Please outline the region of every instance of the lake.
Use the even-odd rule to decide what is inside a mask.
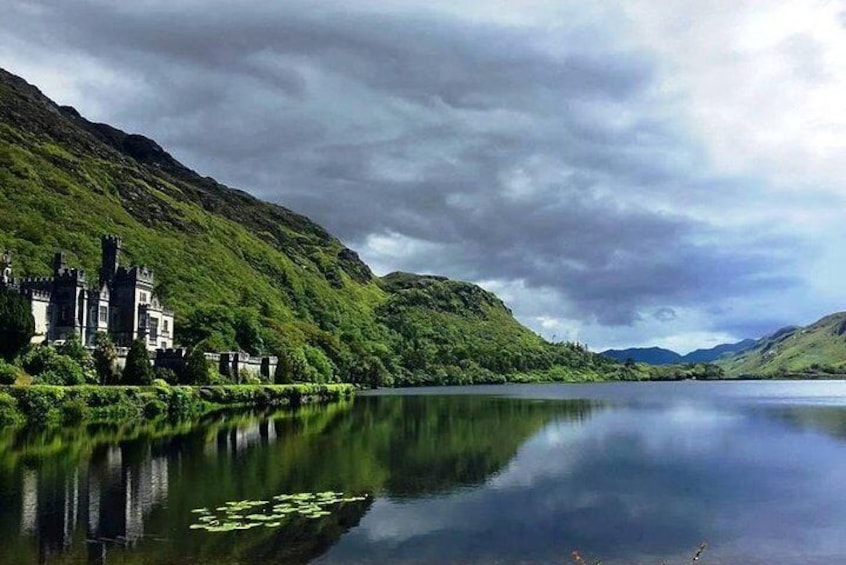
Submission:
[[[724,382],[616,383],[590,385],[518,385],[400,390],[361,394],[351,402],[270,414],[252,413],[210,417],[198,423],[139,427],[92,426],[48,431],[0,431],[0,563],[22,563],[570,563],[576,549],[591,563],[689,563],[701,542],[708,544],[699,562],[717,564],[846,563],[846,382]],[[307,514],[290,510],[285,494],[333,492],[299,496],[313,507]],[[205,529],[208,524],[224,524],[216,532]],[[235,519],[245,529],[226,529]]]

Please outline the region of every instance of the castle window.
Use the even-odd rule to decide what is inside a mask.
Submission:
[[[164,332],[168,332],[169,330],[169,321],[165,319],[164,321],[163,319],[163,330]]]
[[[108,310],[107,306],[100,306],[99,308],[99,312],[98,323],[107,323],[108,317]]]
[[[146,303],[147,301],[147,293],[145,292],[141,292],[140,295],[140,302],[142,303]]]

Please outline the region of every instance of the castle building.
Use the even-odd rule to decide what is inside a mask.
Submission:
[[[33,343],[63,341],[75,332],[87,346],[92,346],[97,332],[107,332],[118,347],[128,347],[135,339],[145,339],[149,350],[173,348],[174,313],[162,305],[154,292],[154,273],[145,267],[137,266],[126,267],[120,266],[121,241],[118,237],[107,235],[101,239],[102,249],[101,266],[98,281],[88,281],[85,271],[68,267],[64,253],[57,253],[53,259],[53,277],[25,277],[17,280],[12,277],[12,258],[9,251],[0,256],[0,286],[16,289],[29,299],[35,321],[36,333]]]

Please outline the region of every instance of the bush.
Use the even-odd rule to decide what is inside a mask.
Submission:
[[[10,395],[4,392],[0,392],[0,426],[7,426],[16,425],[22,423],[23,418],[18,408],[18,403],[16,399]]]
[[[64,399],[65,394],[63,388],[35,385],[12,389],[21,411],[26,417],[30,423],[44,425],[55,421],[58,409]]]
[[[79,397],[71,400],[67,400],[62,406],[62,421],[67,424],[77,424],[83,421],[86,417],[88,411],[88,407],[85,401]]]
[[[18,375],[18,369],[12,365],[0,360],[0,385],[11,385],[15,383],[17,379]]]
[[[158,399],[151,399],[145,403],[143,411],[145,418],[153,420],[160,417],[168,413],[168,405],[164,402]]]
[[[86,383],[85,375],[82,369],[78,363],[69,357],[57,354],[51,358],[45,370],[38,374],[34,380],[35,384],[53,385],[60,386],[82,385]]]
[[[55,349],[50,346],[45,345],[31,348],[21,359],[21,364],[25,371],[31,375],[37,376],[50,368],[58,354]]]
[[[157,382],[161,383],[161,385],[165,386],[178,384],[178,376],[172,369],[159,367],[154,369],[154,378],[153,385],[158,386]]]

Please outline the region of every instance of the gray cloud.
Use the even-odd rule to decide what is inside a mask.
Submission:
[[[521,281],[529,289],[550,289],[561,296],[569,311],[549,314],[612,326],[636,323],[642,310],[668,322],[676,308],[799,286],[790,250],[800,248],[796,238],[754,225],[726,227],[700,211],[734,203],[744,207],[767,191],[765,181],[726,177],[711,171],[705,154],[676,115],[677,98],[661,91],[661,76],[654,55],[625,46],[620,22],[590,22],[541,30],[458,18],[420,9],[368,11],[310,3],[249,4],[136,4],[58,1],[13,3],[0,27],[0,33],[80,64],[93,64],[104,72],[104,82],[80,82],[78,106],[102,109],[95,117],[156,138],[182,160],[204,173],[309,215],[374,260],[386,262],[371,245],[374,237],[416,243],[384,267],[443,273],[471,280]],[[784,48],[803,56],[811,45],[797,40]]]

